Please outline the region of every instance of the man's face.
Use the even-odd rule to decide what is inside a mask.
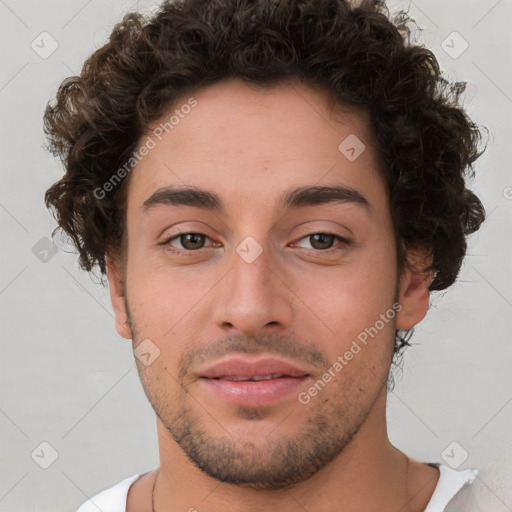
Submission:
[[[198,103],[159,139],[152,135],[156,145],[133,171],[127,206],[128,249],[123,306],[117,301],[116,313],[120,324],[127,313],[135,349],[144,339],[161,352],[151,364],[137,364],[143,387],[171,443],[177,442],[192,461],[207,474],[224,481],[259,488],[278,488],[307,479],[336,457],[370,417],[376,400],[385,394],[397,319],[377,323],[381,328],[345,363],[317,393],[307,391],[353,346],[354,340],[391,310],[399,292],[394,238],[385,184],[376,167],[376,155],[369,141],[368,121],[360,114],[346,112],[337,122],[330,118],[325,93],[297,83],[265,90],[234,80],[211,85],[194,95]],[[271,357],[295,366],[305,377],[283,377],[255,383],[203,377],[215,364],[236,358],[230,367],[235,373],[241,359],[250,363]],[[291,207],[279,205],[282,197],[297,187],[337,187],[353,188],[369,203],[351,200],[314,204],[307,201]],[[201,189],[217,195],[224,208],[215,210],[189,205],[153,202],[145,208],[143,203],[158,190],[168,186]],[[357,158],[340,143],[354,135],[367,146]],[[179,104],[162,121],[167,121]]]

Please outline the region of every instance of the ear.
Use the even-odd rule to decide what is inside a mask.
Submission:
[[[430,293],[428,288],[432,281],[433,277],[433,273],[426,270],[433,260],[429,250],[425,248],[416,248],[407,251],[407,261],[410,263],[404,271],[400,281],[399,292],[399,302],[403,308],[397,314],[397,329],[404,330],[410,329],[420,322],[425,317],[428,310],[429,304]]]
[[[126,311],[124,285],[123,286],[122,273],[120,267],[120,263],[110,256],[106,256],[106,271],[109,284],[111,300],[115,315],[116,325],[116,329],[119,335],[127,339],[132,339],[132,334],[130,329],[128,316]]]

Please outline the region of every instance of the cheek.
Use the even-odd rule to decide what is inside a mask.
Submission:
[[[164,346],[168,345],[170,339],[181,337],[191,323],[195,325],[194,318],[201,309],[202,300],[211,291],[218,277],[205,269],[190,271],[190,268],[172,268],[166,264],[165,258],[152,258],[134,250],[128,259],[129,263],[127,271],[127,285],[130,309],[137,328],[138,335],[142,339],[147,338],[154,339],[157,344]]]
[[[294,280],[294,291],[311,310],[308,316],[320,326],[325,336],[338,339],[340,344],[344,345],[372,326],[391,308],[395,298],[396,278],[394,251],[389,249],[390,245],[360,249],[341,265],[318,269],[313,273],[304,268]],[[383,328],[379,322],[383,336],[387,338],[394,329],[390,320]],[[388,312],[388,321],[394,317],[394,311]]]

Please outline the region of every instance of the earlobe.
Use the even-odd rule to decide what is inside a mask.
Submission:
[[[127,314],[125,302],[125,293],[121,271],[118,262],[109,256],[106,256],[106,271],[109,284],[111,301],[115,315],[116,329],[120,336],[127,339],[132,339],[132,335]]]
[[[427,256],[426,250],[415,250],[409,252],[408,256],[409,266],[403,273],[400,283],[399,300],[402,308],[397,315],[397,329],[404,330],[410,329],[419,323],[425,317],[428,310],[430,294],[429,287],[432,281],[432,272],[426,270],[432,261],[430,256]]]

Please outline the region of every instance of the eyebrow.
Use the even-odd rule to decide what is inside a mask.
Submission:
[[[352,203],[360,206],[369,214],[373,213],[373,208],[365,196],[355,189],[337,184],[336,186],[324,186],[298,187],[285,191],[278,203],[279,208],[294,209],[317,205],[343,203]],[[221,198],[213,192],[193,186],[179,187],[171,185],[156,190],[142,205],[144,212],[161,205],[168,205],[177,206],[184,205],[222,214],[225,213],[225,206]]]

